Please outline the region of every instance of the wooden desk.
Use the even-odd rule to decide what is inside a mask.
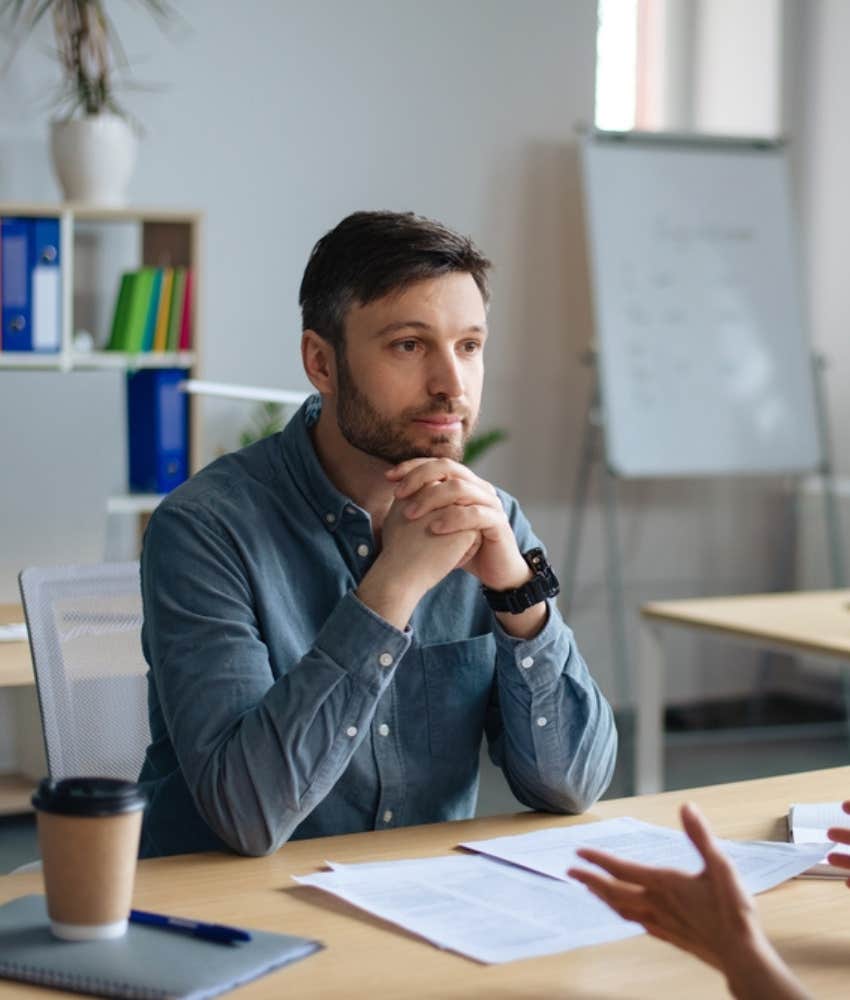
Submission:
[[[28,642],[24,640],[19,642],[0,642],[0,687],[34,686],[34,677]],[[0,624],[4,625],[16,622],[22,622],[24,618],[22,607],[18,604],[0,604]]]
[[[678,827],[678,804],[688,798],[699,802],[720,835],[736,838],[783,839],[788,803],[801,800],[835,800],[850,793],[850,767],[600,803],[587,816],[569,818],[531,813],[290,843],[270,858],[250,859],[211,854],[144,861],[139,866],[133,905],[149,909],[319,938],[328,946],[321,954],[243,987],[236,996],[250,1000],[288,996],[303,998],[455,998],[459,997],[576,998],[715,998],[725,995],[720,975],[692,958],[648,936],[500,966],[484,966],[436,948],[319,891],[294,885],[290,876],[318,870],[326,859],[348,862],[446,854],[461,840],[517,833],[623,815]],[[819,999],[846,997],[850,963],[850,894],[839,879],[792,881],[758,897],[758,908],[772,939]],[[40,873],[0,877],[0,903],[26,892],[41,891]],[[0,998],[49,997],[49,993],[0,980]]]
[[[33,713],[31,703],[35,702],[34,677],[28,641],[0,643],[0,689],[11,688],[15,690],[9,694],[14,699],[16,716],[23,725],[32,725],[37,717],[37,711]],[[30,799],[35,784],[31,779],[16,773],[0,773],[0,816],[31,811]],[[0,624],[24,621],[22,606],[18,604],[0,604]],[[17,709],[28,703],[28,710],[21,712]],[[27,721],[21,720],[22,715]]]
[[[635,788],[639,795],[659,791],[664,786],[663,763],[664,719],[663,715],[664,651],[660,632],[665,627],[685,627],[783,652],[795,652],[813,656],[838,670],[850,666],[850,590],[819,591],[653,602],[642,607],[641,643],[638,662],[635,773]]]

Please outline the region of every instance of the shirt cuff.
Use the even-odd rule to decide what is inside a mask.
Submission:
[[[388,685],[398,664],[412,643],[413,634],[411,629],[400,631],[361,602],[352,591],[345,595],[327,618],[315,641],[315,647],[376,694],[380,694]]]
[[[548,612],[547,621],[539,633],[532,638],[526,639],[509,635],[494,615],[494,629],[499,655],[496,660],[500,663],[508,662],[508,668],[514,680],[519,675],[531,690],[538,690],[551,686],[563,673],[565,664],[569,662],[572,643],[572,632],[565,624],[552,598],[546,600]]]

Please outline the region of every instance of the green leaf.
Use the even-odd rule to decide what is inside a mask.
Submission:
[[[469,466],[479,460],[491,447],[508,439],[508,433],[504,429],[495,428],[476,435],[469,439],[466,445],[463,458],[463,463]]]

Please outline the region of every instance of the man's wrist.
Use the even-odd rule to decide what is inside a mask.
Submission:
[[[357,598],[364,604],[390,624],[402,631],[406,628],[415,609],[423,595],[413,580],[407,580],[403,574],[396,572],[381,561],[380,555],[373,565],[363,578],[355,591]]]
[[[531,639],[540,633],[548,621],[548,605],[546,600],[532,606],[519,614],[500,612],[495,613],[497,619],[505,632],[515,638],[524,639]]]
[[[481,584],[490,590],[499,591],[505,591],[519,588],[530,581],[534,575],[531,569],[520,553],[517,550],[516,559],[511,560],[498,574],[486,580],[480,579]]]

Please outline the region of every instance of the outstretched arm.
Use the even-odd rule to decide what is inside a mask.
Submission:
[[[569,875],[581,882],[623,917],[641,923],[650,934],[695,955],[724,974],[732,994],[740,1000],[804,1000],[808,995],[771,945],[758,921],[751,898],[742,885],[733,866],[719,848],[704,818],[696,806],[689,804],[681,808],[682,826],[704,860],[704,870],[696,876],[672,869],[661,869],[624,861],[604,852],[588,849],[577,852],[582,858],[603,869],[607,875],[580,869],[570,869]]]

